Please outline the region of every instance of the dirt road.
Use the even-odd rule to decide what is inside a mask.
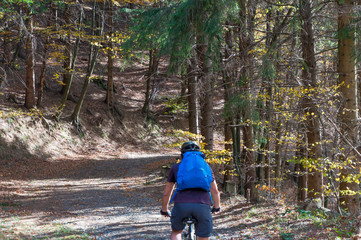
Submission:
[[[154,155],[134,156],[128,155],[120,158],[95,160],[89,161],[76,169],[69,169],[65,171],[53,172],[55,176],[42,179],[31,178],[23,180],[14,180],[0,181],[3,193],[7,192],[8,196],[4,196],[2,200],[4,204],[1,212],[2,218],[1,229],[8,229],[1,234],[3,238],[18,239],[169,239],[170,226],[169,219],[162,217],[159,213],[160,205],[165,179],[160,172],[161,166],[168,162],[173,162],[175,156]],[[235,229],[231,229],[219,216],[213,239],[219,238],[224,239],[236,234]]]

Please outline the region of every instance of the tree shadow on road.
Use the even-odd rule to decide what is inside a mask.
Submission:
[[[6,141],[3,137],[0,136],[0,180],[21,179],[26,178],[26,176],[31,174],[36,175],[42,175],[48,171],[44,168],[41,168],[47,164],[46,158],[47,159],[51,157],[44,150],[45,146],[38,146],[36,151],[36,155],[28,148],[28,144],[24,143],[24,139],[20,139],[18,136],[14,136],[11,142]],[[2,187],[0,183],[0,189]]]

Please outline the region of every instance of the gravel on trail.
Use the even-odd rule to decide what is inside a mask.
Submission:
[[[8,217],[7,222],[11,225],[11,221],[23,224],[31,222],[32,231],[50,224],[64,226],[85,232],[96,239],[169,239],[171,229],[169,219],[160,215],[161,200],[166,178],[160,174],[161,167],[166,163],[174,162],[176,155],[128,155],[114,159],[104,159],[85,164],[83,168],[68,172],[64,175],[60,174],[55,178],[20,180],[13,180],[0,183],[10,188],[15,185],[21,186],[16,196],[16,201],[20,203],[24,212],[23,216],[18,215],[16,219]],[[241,235],[234,229],[228,227],[220,216],[215,222],[215,230],[211,239],[230,239]],[[33,239],[43,239],[42,236],[33,236]]]

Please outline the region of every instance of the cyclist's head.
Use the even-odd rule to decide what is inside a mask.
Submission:
[[[184,154],[185,152],[194,151],[200,151],[200,146],[197,144],[191,141],[187,142],[183,143],[183,144],[181,148],[181,153]]]

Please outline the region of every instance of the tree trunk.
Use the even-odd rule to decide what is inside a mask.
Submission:
[[[350,25],[353,20],[353,0],[346,0],[342,1],[338,1],[338,31],[341,32],[338,42],[338,56],[339,90],[343,98],[341,107],[338,115],[340,123],[341,132],[343,133],[341,145],[343,149],[340,159],[347,165],[341,169],[341,181],[339,186],[341,195],[340,198],[341,207],[351,213],[356,214],[359,212],[360,208],[359,192],[359,185],[355,182],[348,182],[342,179],[346,178],[351,174],[357,174],[357,165],[360,160],[355,151],[355,147],[359,145],[358,132],[358,119],[357,92],[355,74],[355,59],[353,51],[355,46],[354,37],[355,32]],[[356,193],[351,195],[349,191]]]
[[[256,5],[250,1],[240,0],[240,13],[239,13],[241,25],[239,40],[240,63],[242,67],[240,81],[241,89],[240,93],[244,98],[246,103],[242,108],[242,114],[243,125],[242,129],[243,133],[244,146],[243,153],[244,153],[246,166],[245,183],[244,187],[246,196],[250,202],[256,202],[258,197],[255,189],[256,175],[255,167],[254,146],[253,136],[252,115],[252,100],[247,96],[251,93],[247,92],[251,87],[251,81],[253,73],[253,68],[252,58],[249,52],[250,52],[251,47],[254,40],[254,20]]]
[[[92,38],[96,37],[97,21],[97,17],[98,5],[97,0],[93,0],[92,10],[91,27],[91,36]],[[94,45],[92,44],[90,44],[89,57],[89,59],[87,67],[87,72],[89,72],[91,67],[91,63],[90,59],[93,59],[94,49]]]
[[[64,69],[63,78],[63,83],[62,88],[60,92],[63,96],[66,92],[69,84],[70,85],[71,83],[71,74],[72,76],[71,70],[72,72],[71,65],[71,52],[70,48],[71,48],[70,40],[70,36],[66,36],[64,40],[65,41],[64,50],[63,71]]]
[[[274,129],[274,130],[276,134],[275,139],[276,137],[275,144],[275,154],[274,158],[275,164],[275,182],[278,187],[279,185],[279,184],[282,179],[283,171],[282,173],[282,168],[281,149],[281,145],[282,131],[281,127],[283,124],[282,120],[281,119],[277,117],[276,122]]]
[[[71,39],[71,34],[66,34],[63,39],[64,43],[64,52],[63,69],[64,73],[63,74],[63,85],[61,91],[62,95],[66,94],[68,87],[71,83],[72,68],[71,65],[72,58],[71,53],[71,46],[72,48]],[[71,24],[71,6],[67,6],[65,10],[64,11],[64,20],[67,27],[66,26],[67,31],[70,31],[69,27]]]
[[[85,98],[85,97],[92,74],[94,69],[97,56],[99,51],[99,47],[96,47],[94,50],[95,52],[93,56],[93,59],[90,59],[91,64],[90,65],[90,70],[87,74],[84,81],[82,91],[76,106],[71,117],[72,121],[76,123],[78,123],[79,114],[83,103]]]
[[[189,132],[196,134],[199,134],[198,117],[199,117],[198,108],[198,102],[197,81],[197,77],[195,73],[196,65],[195,56],[192,56],[189,61],[187,65],[187,74],[188,80],[187,78],[188,88],[188,114],[189,128]]]
[[[318,198],[322,198],[322,185],[323,181],[321,172],[320,171],[320,166],[316,165],[320,163],[321,151],[319,117],[317,106],[312,96],[313,90],[315,90],[317,85],[316,72],[316,63],[314,45],[312,14],[311,0],[300,0],[300,14],[302,22],[302,29],[300,35],[303,63],[304,65],[302,69],[302,83],[305,90],[308,94],[304,94],[302,102],[303,104],[302,108],[304,112],[303,112],[306,119],[304,124],[305,124],[307,143],[306,149],[308,149],[308,160],[316,167],[310,168],[308,179],[308,197],[313,199]]]
[[[240,194],[244,195],[245,193],[244,189],[245,190],[246,189],[243,184],[243,177],[241,169],[241,130],[239,125],[231,128],[232,133],[233,147],[233,159],[236,171],[237,171],[239,182],[238,186]],[[240,117],[239,116],[235,116],[234,120],[238,122],[240,121]]]
[[[113,39],[112,41],[113,33],[113,4],[111,0],[109,3],[109,12],[108,21],[109,29],[108,50],[108,66],[107,64],[108,72],[107,91],[106,98],[106,102],[107,104],[111,109],[114,105],[114,91],[113,70],[114,61],[113,46]]]
[[[20,53],[23,46],[23,29],[24,28],[20,27],[24,25],[24,20],[21,16],[20,20],[20,24],[18,31],[18,41],[16,45],[16,47],[10,62],[11,66],[15,67],[15,63],[16,59]],[[22,16],[23,15],[22,8],[20,8],[20,12],[19,15]]]
[[[307,172],[304,164],[298,162],[295,166],[296,180],[297,186],[298,184],[298,189],[297,198],[298,202],[303,202],[307,197]],[[303,139],[307,139],[306,138],[304,131],[299,131],[299,136],[303,136],[298,144],[298,148],[296,152],[296,158],[299,160],[306,158],[306,150],[304,146]]]
[[[148,118],[150,109],[151,87],[151,75],[152,77],[151,70],[152,54],[152,50],[149,51],[149,56],[150,60],[147,74],[146,75],[146,83],[145,100],[142,109],[142,113],[144,113]]]
[[[26,50],[26,90],[25,103],[25,107],[29,109],[35,107],[36,102],[35,95],[35,74],[34,69],[35,63],[34,54],[34,47],[33,26],[33,18],[28,8],[27,10],[27,7],[25,12],[28,17],[27,22]]]
[[[263,58],[262,64],[263,72],[262,76],[261,97],[258,102],[258,108],[260,112],[261,119],[265,120],[262,122],[267,122],[271,123],[272,116],[270,112],[272,108],[272,93],[273,79],[275,75],[274,70],[274,52],[272,40],[272,33],[271,29],[272,19],[272,11],[268,11],[266,15],[267,22],[266,27],[266,39],[265,41],[267,52]],[[257,177],[260,184],[270,183],[270,171],[269,166],[270,158],[269,154],[265,154],[265,150],[269,150],[269,142],[270,138],[269,133],[271,126],[264,125],[262,124],[259,129],[257,138],[259,142],[259,147],[257,155],[257,164],[258,166]],[[271,9],[270,2],[266,8]]]
[[[182,76],[181,86],[180,99],[179,97],[180,101],[185,101],[187,99],[186,94],[188,87],[188,77],[186,75],[188,74]]]
[[[232,54],[233,42],[233,37],[231,29],[228,29],[225,33],[225,49],[223,58],[225,59],[223,67],[223,75],[222,73],[224,88],[224,95],[225,107],[224,111],[225,115],[224,120],[224,137],[225,145],[224,147],[226,151],[232,152],[232,146],[231,142],[233,138],[232,135],[232,128],[234,128],[232,125],[238,124],[238,121],[235,120],[237,115],[234,113],[232,105],[232,99],[234,95],[234,89],[232,79],[236,75],[233,73],[237,70],[232,66],[233,61],[231,58]],[[232,180],[232,170],[234,170],[234,162],[235,158],[234,155],[230,162],[225,164],[225,172],[223,182],[223,187],[225,187],[228,181]],[[227,22],[226,25],[230,25]]]
[[[91,49],[94,49],[94,53],[91,55],[93,59],[89,59],[89,68],[87,72],[87,74],[84,80],[82,91],[76,106],[71,117],[72,121],[79,126],[79,114],[87,92],[88,86],[90,82],[98,55],[100,47],[98,45]],[[103,13],[99,15],[99,17],[97,27],[99,28],[97,36],[101,37],[103,36],[104,24],[104,13]]]
[[[45,86],[45,82],[46,64],[47,56],[49,40],[49,38],[48,36],[44,44],[44,51],[43,56],[41,73],[40,78],[38,85],[38,92],[37,107],[40,107],[42,103],[44,87]]]
[[[65,85],[66,87],[63,94],[61,103],[59,107],[58,108],[57,113],[55,117],[58,121],[59,120],[63,110],[65,106],[69,95],[72,82],[74,74],[75,67],[75,63],[77,58],[80,42],[80,34],[79,34],[76,39],[75,45],[73,51],[73,55],[70,68],[70,78],[68,84]],[[80,9],[80,14],[78,22],[78,33],[80,33],[82,23],[83,13],[82,9]]]
[[[207,52],[208,48],[206,36],[204,36],[197,39],[198,40],[197,49],[200,72],[199,75],[201,94],[201,99],[200,103],[201,111],[201,134],[204,138],[205,148],[207,150],[213,150],[213,132],[214,128],[213,119],[213,80],[210,74],[209,60],[207,58]]]
[[[234,95],[232,78],[235,78],[236,74],[234,74],[236,68],[232,64],[233,62],[231,58],[232,54],[233,42],[233,35],[231,29],[228,29],[225,33],[225,44],[224,58],[225,60],[223,68],[223,72],[224,96],[224,100],[229,109],[225,109],[226,113],[225,116],[224,135],[224,139],[226,143],[225,145],[225,149],[231,151],[233,146],[229,143],[232,139],[232,131],[230,126],[233,121],[234,115],[230,106],[232,99]],[[226,23],[227,25],[230,23]]]
[[[7,65],[8,64],[10,63],[11,48],[10,43],[11,45],[11,41],[10,36],[8,36],[9,31],[10,33],[10,28],[8,27],[8,23],[6,23],[6,25],[5,29],[4,29],[7,34],[4,36],[3,41],[4,57],[4,59]],[[5,19],[6,18],[9,16],[5,15]]]
[[[149,51],[149,64],[148,71],[146,75],[146,84],[145,101],[143,106],[142,111],[146,116],[147,119],[150,115],[150,106],[152,95],[152,89],[151,84],[155,77],[158,71],[159,61],[158,51],[157,49],[153,49]]]

